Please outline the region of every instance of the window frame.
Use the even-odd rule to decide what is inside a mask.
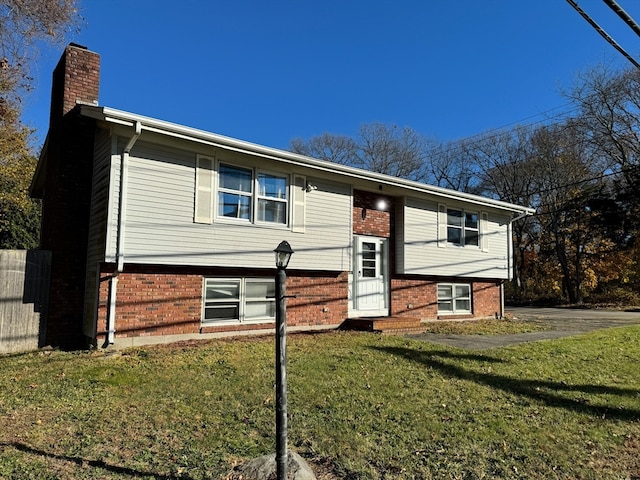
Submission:
[[[256,189],[255,198],[255,218],[254,223],[282,226],[285,227],[289,225],[290,209],[290,190],[291,188],[289,175],[283,174],[278,174],[273,172],[262,170],[257,170],[255,173],[255,185]],[[284,210],[285,222],[268,221],[260,218],[260,201],[262,200],[269,202],[283,203],[285,205]],[[284,198],[271,196],[261,193],[260,176],[267,176],[273,178],[277,178],[284,179],[285,183],[284,193]]]
[[[446,243],[449,244],[461,247],[474,247],[479,248],[482,244],[481,236],[482,232],[480,227],[482,215],[481,212],[473,210],[466,210],[462,208],[454,208],[447,206],[444,213],[446,217]],[[450,223],[450,212],[460,213],[454,218],[460,218],[460,223],[458,224]],[[459,241],[451,240],[450,231],[452,228],[459,232]],[[468,226],[468,216],[472,215],[475,216],[475,227]],[[475,243],[468,243],[468,239],[473,237],[472,232],[475,232]]]
[[[275,296],[275,279],[267,277],[203,277],[203,284],[201,313],[201,326],[206,327],[233,324],[250,324],[271,323],[275,322],[275,311],[276,307]],[[226,283],[230,284],[235,282],[237,285],[238,294],[236,298],[231,299],[207,299],[207,293],[208,287],[212,284],[222,284]],[[238,318],[207,319],[207,310],[215,307],[215,305],[229,305],[231,304],[237,305]],[[262,302],[268,305],[267,310],[273,313],[273,315],[248,317],[247,304],[251,304],[255,305]],[[249,297],[247,293],[247,284],[268,283],[267,294],[264,298],[260,296]],[[268,294],[273,292],[273,296]]]
[[[438,283],[436,287],[437,289],[437,311],[438,315],[467,315],[473,313],[473,289],[471,283],[461,283],[445,282],[443,283]],[[450,288],[451,295],[441,296],[441,288]],[[460,295],[456,292],[458,288],[465,288],[468,290],[468,294],[464,295]],[[457,303],[463,301],[468,302],[469,308],[458,308]],[[451,309],[441,309],[441,305],[445,303],[451,303]]]
[[[254,178],[255,174],[253,169],[221,162],[218,164],[217,175],[217,182],[215,194],[216,208],[215,207],[216,218],[224,219],[233,221],[252,222],[254,214],[255,181]],[[236,217],[225,215],[221,211],[224,205],[221,201],[221,194],[237,195],[238,197],[249,198],[249,211],[248,218],[237,216]],[[222,172],[223,168],[234,169],[238,171],[242,170],[250,173],[251,177],[249,182],[250,190],[238,190],[222,186]]]
[[[287,173],[273,171],[252,167],[243,166],[230,162],[219,160],[217,164],[215,192],[213,196],[214,202],[215,221],[247,224],[265,226],[279,228],[290,228],[292,203],[292,194],[291,175]],[[234,169],[249,171],[251,172],[251,193],[221,187],[221,171],[223,167]],[[249,197],[249,218],[243,218],[223,215],[220,210],[221,206],[221,195],[225,193]],[[260,217],[260,207],[261,201],[274,202],[284,204],[284,222],[266,220]],[[285,183],[283,198],[261,194],[261,185],[260,180],[261,176],[284,179]]]

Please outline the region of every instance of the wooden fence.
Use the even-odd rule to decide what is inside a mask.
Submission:
[[[0,250],[0,353],[12,353],[33,350],[43,346],[45,331],[50,275],[51,252],[38,250]]]

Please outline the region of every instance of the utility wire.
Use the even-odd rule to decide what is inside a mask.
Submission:
[[[626,24],[640,37],[640,27],[630,15],[614,0],[603,0]]]
[[[610,36],[592,19],[589,16],[584,10],[582,10],[574,0],[566,0],[589,24],[610,44],[617,50],[628,60],[637,68],[640,69],[640,64],[632,57]]]

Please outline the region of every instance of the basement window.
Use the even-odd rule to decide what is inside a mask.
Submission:
[[[275,321],[275,284],[274,279],[256,278],[205,278],[204,283],[202,324],[208,326],[229,323],[259,323]]]
[[[471,297],[471,284],[454,284],[456,283],[446,284],[438,284],[437,289],[438,314],[467,314],[471,313],[471,308],[472,304]]]

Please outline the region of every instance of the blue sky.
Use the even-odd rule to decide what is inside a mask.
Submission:
[[[394,0],[307,1],[303,0],[211,0],[79,0],[86,25],[69,39],[101,54],[100,104],[286,150],[292,137],[306,138],[326,132],[354,136],[362,123],[378,122],[409,127],[431,138],[453,140],[518,123],[527,125],[570,110],[559,90],[570,87],[579,71],[603,62],[626,68],[632,65],[602,39],[565,0]],[[41,142],[47,132],[51,74],[63,47],[43,51],[35,72],[36,88],[25,102],[24,121],[36,129]],[[577,0],[579,5],[640,62],[640,38],[600,0]],[[618,0],[619,4],[640,23],[640,0]]]

